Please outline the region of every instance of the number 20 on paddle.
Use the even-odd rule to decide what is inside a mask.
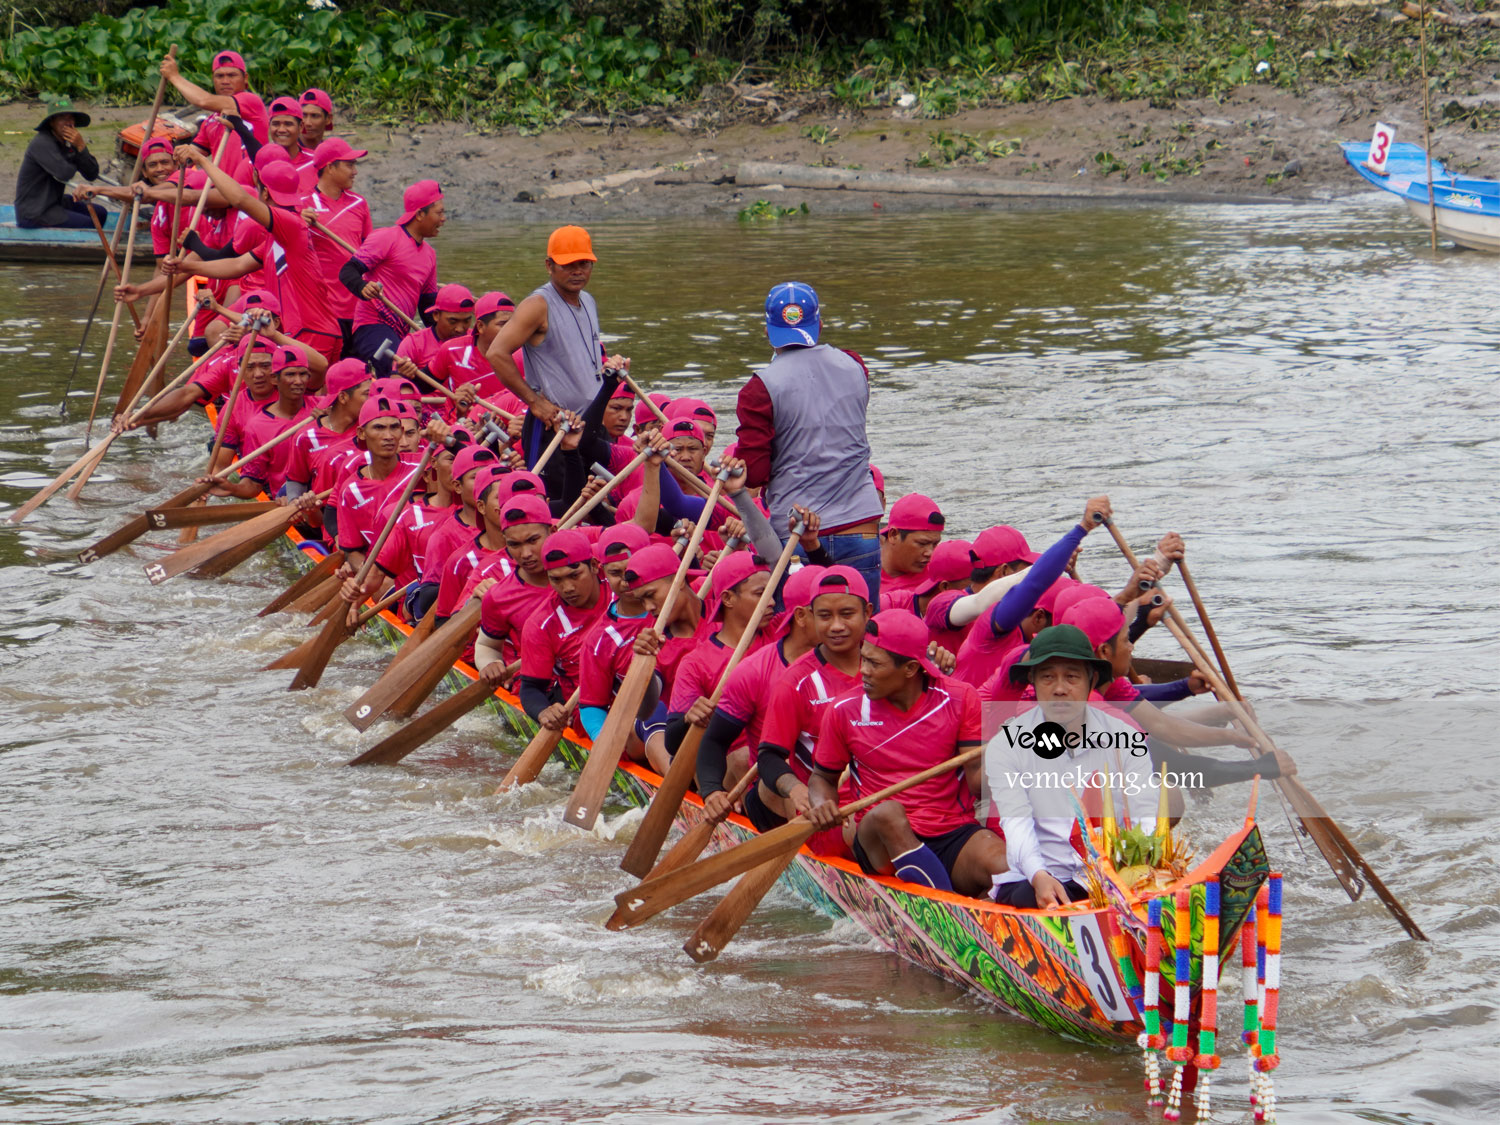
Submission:
[[[1385,175],[1387,159],[1395,138],[1395,127],[1377,121],[1375,127],[1366,164],[1376,174]]]

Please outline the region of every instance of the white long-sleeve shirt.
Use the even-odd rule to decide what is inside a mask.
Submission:
[[[1061,881],[1080,877],[1084,862],[1070,841],[1076,813],[1073,794],[1082,795],[1086,780],[1102,772],[1110,778],[1115,814],[1148,832],[1152,829],[1159,794],[1152,784],[1153,767],[1143,732],[1122,718],[1091,705],[1085,709],[1080,744],[1049,760],[1035,753],[1027,740],[1045,716],[1039,705],[1005,723],[985,749],[985,797],[1004,834],[1009,871],[995,879],[997,883],[1028,881],[1042,869]],[[1101,788],[1097,781],[1088,787]]]

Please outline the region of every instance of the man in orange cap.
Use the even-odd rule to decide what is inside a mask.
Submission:
[[[548,241],[545,265],[550,279],[519,304],[515,314],[490,344],[486,355],[500,381],[527,406],[520,447],[528,465],[535,464],[550,439],[544,430],[557,422],[560,409],[585,416],[601,392],[607,400],[618,382],[605,376],[605,369],[628,369],[628,358],[605,355],[595,300],[586,291],[596,259],[588,231],[578,226],[562,226],[553,231]],[[572,499],[562,494],[561,462],[555,458],[545,467],[544,478],[556,473],[557,481],[548,480],[548,496],[566,503]],[[523,352],[524,376],[511,356],[518,348]]]

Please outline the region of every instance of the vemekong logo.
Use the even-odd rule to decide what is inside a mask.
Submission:
[[[1055,760],[1068,751],[1102,749],[1125,750],[1135,757],[1144,756],[1148,751],[1148,736],[1140,730],[1093,732],[1085,725],[1076,731],[1069,731],[1060,724],[1044,720],[1029,731],[1016,729],[1007,724],[1002,729],[1011,747],[1030,750],[1043,760]]]

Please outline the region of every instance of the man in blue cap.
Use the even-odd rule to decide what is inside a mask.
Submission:
[[[868,372],[858,354],[820,343],[821,318],[817,293],[806,283],[791,281],[774,285],[765,301],[765,331],[775,354],[770,365],[751,376],[738,394],[737,455],[746,462],[749,486],[763,486],[769,511],[786,512],[795,504],[820,513],[822,543],[834,562],[855,568],[867,582],[870,601],[878,605],[880,570],[879,521],[884,509],[870,473],[870,448],[866,431],[869,386]]]

